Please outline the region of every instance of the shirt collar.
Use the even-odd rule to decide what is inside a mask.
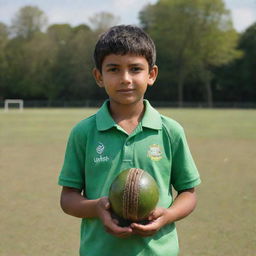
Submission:
[[[162,129],[162,121],[159,112],[154,109],[147,100],[144,100],[145,110],[144,116],[143,117],[141,122],[141,126],[153,129],[160,130]],[[109,106],[109,100],[106,100],[102,106],[96,114],[96,122],[97,128],[100,132],[101,131],[107,130],[117,125],[110,114],[108,106]]]
[[[160,130],[162,129],[162,122],[160,113],[155,109],[152,107],[148,100],[144,100],[145,110],[145,112],[141,122],[142,126],[145,127],[153,129]]]
[[[101,131],[107,130],[115,126],[116,124],[113,119],[111,115],[110,114],[108,106],[109,104],[109,100],[105,101],[101,108],[99,110],[96,114],[96,122],[97,128],[100,132]]]

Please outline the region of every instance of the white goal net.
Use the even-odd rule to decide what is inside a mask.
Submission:
[[[4,102],[4,111],[6,112],[10,110],[8,109],[14,109],[12,108],[19,109],[19,111],[23,111],[24,105],[24,101],[21,99],[6,99]]]

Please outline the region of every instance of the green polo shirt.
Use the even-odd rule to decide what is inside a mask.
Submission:
[[[108,195],[110,185],[118,173],[125,169],[132,167],[144,169],[153,176],[159,186],[160,194],[158,206],[167,208],[173,203],[172,187],[178,191],[195,187],[200,183],[199,175],[187,144],[183,128],[175,121],[160,114],[150,105],[148,101],[144,100],[145,112],[141,121],[133,133],[129,135],[113,121],[108,109],[109,102],[107,100],[96,114],[79,122],[72,130],[68,142],[63,166],[59,178],[59,185],[80,189],[84,191],[84,196],[89,199],[95,199]],[[134,256],[174,256],[178,255],[178,240],[174,223],[165,226],[152,237],[142,237],[135,235],[128,238],[118,238],[106,233],[99,219],[82,219],[80,251],[80,256],[113,256],[117,255]]]

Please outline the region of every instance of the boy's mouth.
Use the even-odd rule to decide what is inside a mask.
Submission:
[[[129,89],[123,89],[117,90],[118,92],[123,93],[129,93],[134,91],[136,89],[131,89],[133,88]]]

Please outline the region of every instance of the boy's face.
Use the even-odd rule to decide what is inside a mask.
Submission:
[[[147,60],[142,56],[137,56],[128,54],[124,55],[118,55],[112,54],[107,56],[106,56],[102,64],[102,73],[98,69],[94,69],[94,74],[96,81],[100,87],[105,88],[107,94],[108,94],[110,101],[123,105],[132,104],[137,102],[142,101],[148,85],[152,86],[157,76],[157,66],[154,66],[150,72],[149,67]]]

